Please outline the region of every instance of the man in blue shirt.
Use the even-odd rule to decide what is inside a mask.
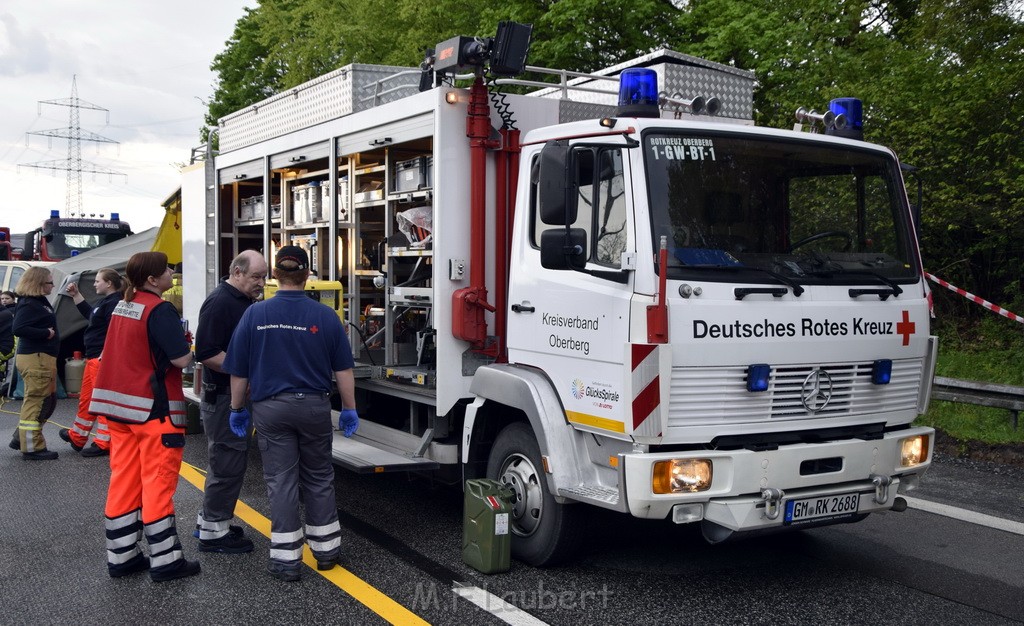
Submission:
[[[222,369],[231,376],[231,427],[237,433],[248,432],[249,414],[245,407],[247,387],[250,394],[271,511],[271,542],[268,572],[277,579],[290,582],[299,580],[304,535],[321,571],[335,567],[340,555],[340,533],[333,481],[332,448],[333,428],[329,395],[335,385],[340,395],[342,408],[338,426],[350,437],[358,426],[355,399],[352,350],[336,312],[306,296],[303,289],[310,273],[307,252],[296,246],[283,246],[276,255],[273,274],[280,288],[273,298],[252,305],[244,313],[230,341]],[[300,487],[304,495],[306,522],[303,534],[298,498]]]

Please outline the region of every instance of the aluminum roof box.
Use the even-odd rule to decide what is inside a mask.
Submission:
[[[402,98],[417,92],[421,70],[393,66],[358,64],[349,64],[219,119],[219,148],[221,153],[234,150]]]

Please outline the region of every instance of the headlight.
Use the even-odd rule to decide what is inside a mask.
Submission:
[[[711,485],[713,473],[711,459],[675,459],[667,461],[658,461],[653,466],[652,489],[655,494],[697,492],[709,489]]]
[[[901,458],[900,463],[901,467],[912,467],[920,464],[927,460],[929,448],[929,439],[928,435],[919,435],[901,440]]]

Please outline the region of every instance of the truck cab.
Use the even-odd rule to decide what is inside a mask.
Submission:
[[[44,221],[41,227],[26,234],[22,251],[22,259],[56,262],[126,237],[132,234],[129,224],[120,220],[118,213],[112,213],[109,220],[101,218],[62,218],[57,210],[53,210],[50,217]]]
[[[871,511],[892,508],[891,496],[903,481],[912,487],[927,468],[929,430],[910,426],[926,405],[937,347],[928,333],[928,295],[898,160],[887,148],[833,136],[702,122],[635,118],[596,120],[537,130],[524,136],[523,169],[532,175],[521,183],[510,267],[509,363],[545,372],[573,429],[599,436],[602,444],[548,451],[550,455],[589,459],[595,466],[567,479],[553,490],[644,517],[703,522],[705,536],[716,542],[738,531],[859,519]],[[664,307],[665,329],[655,323],[658,307]]]

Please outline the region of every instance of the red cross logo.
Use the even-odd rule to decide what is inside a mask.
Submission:
[[[910,321],[908,311],[904,310],[902,313],[902,321],[898,322],[896,326],[896,333],[902,335],[902,345],[905,346],[909,345],[910,335],[914,334],[916,330],[916,323]]]
[[[315,334],[318,332],[318,328],[315,324],[314,326],[310,327],[310,332],[314,334]],[[912,329],[911,332],[913,332]],[[906,345],[906,344],[907,343],[903,344]]]

